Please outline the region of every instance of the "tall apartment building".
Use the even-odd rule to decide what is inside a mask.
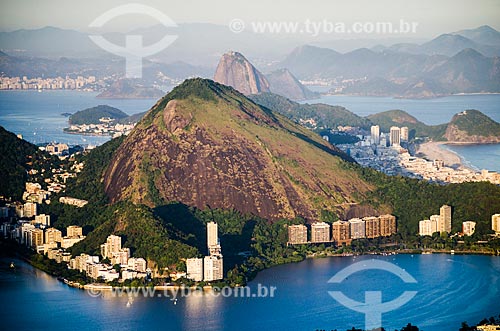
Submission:
[[[337,221],[333,223],[332,224],[332,237],[336,245],[350,244],[351,242],[350,231],[350,223],[345,221]]]
[[[371,137],[374,143],[374,144],[378,145],[380,142],[380,127],[377,125],[373,126],[371,126]]]
[[[500,234],[500,214],[495,214],[493,215],[492,216],[492,230],[496,232],[498,234]]]
[[[222,257],[218,256],[205,256],[204,259],[203,273],[204,277],[203,276],[204,281],[212,281],[216,280],[223,279],[223,262]]]
[[[121,249],[121,237],[115,235],[111,235],[107,237],[106,243],[100,245],[101,252],[101,256],[103,256],[103,258],[109,258],[109,259],[113,258],[113,253],[118,253]]]
[[[431,221],[429,220],[423,220],[419,221],[419,234],[420,236],[424,236],[429,235],[430,237],[433,233],[433,232],[431,228]]]
[[[59,230],[55,228],[47,228],[45,232],[45,243],[47,244],[51,244],[62,241],[62,232]]]
[[[289,243],[294,244],[302,244],[307,243],[307,227],[304,225],[291,225],[289,226],[288,227],[288,237]]]
[[[396,233],[397,232],[396,217],[392,215],[388,214],[384,215],[379,216],[380,224],[380,236],[389,236]]]
[[[440,215],[431,215],[430,217],[431,225],[433,232],[440,232],[440,233],[445,231],[445,228],[444,223],[441,218]]]
[[[323,222],[316,222],[311,225],[311,242],[316,243],[326,242],[330,241],[331,236],[330,235],[330,224]]]
[[[41,224],[48,227],[49,225],[50,227],[50,215],[42,214],[35,216],[35,223],[37,224]]]
[[[44,243],[44,233],[42,229],[36,228],[30,231],[28,237],[29,235],[29,244],[33,249],[37,249],[37,247],[43,245]]]
[[[23,216],[29,218],[33,217],[37,215],[37,204],[32,202],[28,202],[24,204],[23,212],[24,210]]]
[[[82,227],[74,225],[72,225],[67,227],[67,237],[77,237],[82,236]],[[121,244],[121,241],[120,242]]]
[[[442,225],[439,230],[441,232],[445,232],[449,233],[451,232],[452,222],[452,212],[451,207],[447,205],[443,205],[440,209],[440,224],[442,224]]]
[[[350,233],[351,239],[357,239],[364,238],[366,237],[365,226],[365,222],[361,219],[357,218],[354,218],[349,220],[350,226]]]
[[[218,255],[221,253],[221,249],[220,242],[218,236],[218,228],[217,223],[213,222],[209,222],[208,224],[207,222],[207,244],[210,256],[211,255]]]
[[[362,219],[365,223],[365,232],[366,238],[375,238],[380,236],[380,221],[378,217],[366,217]]]
[[[187,278],[196,281],[202,281],[204,276],[203,270],[203,266],[204,262],[202,258],[188,258],[186,261]]]
[[[394,126],[390,128],[390,145],[393,146],[400,146],[401,138],[401,131],[399,127]]]
[[[407,127],[401,127],[400,131],[400,135],[401,141],[406,141],[406,143],[409,139],[409,128]]]
[[[466,221],[462,223],[462,230],[463,234],[468,236],[472,236],[475,231],[476,222],[470,221]]]

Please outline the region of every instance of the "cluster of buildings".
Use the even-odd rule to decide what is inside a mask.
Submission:
[[[431,236],[435,233],[445,233],[450,234],[452,229],[452,208],[447,205],[443,205],[440,209],[440,215],[431,215],[429,219],[423,220],[419,222],[419,236]],[[468,236],[472,236],[474,234],[476,226],[476,222],[470,220],[462,222],[462,235]],[[495,224],[495,214],[492,217],[492,227],[494,230]],[[500,233],[500,213],[498,216],[498,230]]]
[[[151,274],[151,270],[147,268],[147,261],[143,258],[134,258],[130,256],[130,248],[122,248],[121,237],[114,235],[109,235],[105,243],[101,244],[100,249],[103,260],[100,262],[99,256],[93,256],[83,253],[76,257],[68,260],[68,268],[74,269],[86,274],[86,275],[95,280],[101,279],[107,281],[121,280],[122,281],[137,278],[145,278]],[[110,263],[102,263],[107,259]],[[119,269],[114,266],[119,265]]]
[[[452,221],[452,212],[451,207],[447,205],[443,205],[440,209],[440,215],[432,215],[429,219],[420,221],[419,224],[419,235],[423,236],[427,235],[432,236],[433,233],[437,232],[442,233],[442,232],[451,233]]]
[[[123,124],[115,123],[113,119],[110,121],[104,118],[100,118],[101,123],[97,124],[86,124],[76,125],[74,124],[69,127],[64,129],[64,132],[69,133],[89,135],[109,135],[114,138],[118,137],[122,135],[128,135],[132,130],[136,123],[127,124]]]
[[[288,226],[288,243],[293,245],[296,244],[321,243],[334,243],[338,245],[349,244],[355,239],[384,237],[397,233],[396,218],[392,215],[382,215],[377,217],[375,216],[360,218],[354,218],[347,221],[336,221],[331,224],[323,222],[316,222],[311,224],[310,241],[308,237],[308,230],[307,226],[302,224],[298,225],[292,225]]]
[[[75,79],[68,76],[64,77],[46,78],[39,77],[33,78],[29,78],[26,76],[21,77],[0,77],[0,90],[61,90],[59,89],[97,91],[104,83],[97,81],[95,76],[90,76],[86,77],[82,76],[77,76]]]
[[[34,220],[29,221],[25,220],[19,220],[16,224],[4,223],[0,225],[0,230],[5,237],[9,237],[16,240],[21,244],[31,248],[38,253],[43,254],[47,254],[49,258],[54,259],[58,262],[69,262],[70,254],[64,251],[85,238],[82,234],[82,228],[74,225],[67,227],[66,236],[63,236],[61,231],[50,226],[50,216],[43,214],[35,216]]]
[[[398,127],[394,126],[390,128],[390,132],[386,133],[381,132],[379,125],[371,126],[370,136],[357,135],[360,141],[354,144],[341,144],[336,146],[352,157],[361,165],[366,167],[370,167],[389,175],[402,175],[408,177],[428,180],[433,182],[444,183],[458,183],[476,181],[489,181],[495,184],[500,184],[500,174],[485,170],[478,172],[468,168],[460,167],[456,169],[446,166],[442,160],[436,160],[430,161],[420,157],[412,156],[407,149],[403,148],[407,143],[409,139],[409,131],[408,127]]]
[[[218,230],[217,223],[213,222],[209,222],[207,225],[207,243],[209,255],[208,255],[203,258],[190,258],[186,260],[186,278],[196,281],[212,281],[219,280],[224,278],[223,269],[223,257],[221,253],[221,248],[218,236]]]

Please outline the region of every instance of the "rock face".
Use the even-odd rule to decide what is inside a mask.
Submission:
[[[280,69],[269,74],[265,76],[269,82],[271,91],[273,93],[283,96],[292,100],[305,100],[314,98],[319,96],[319,94],[311,91],[302,84],[297,78],[293,76],[291,72],[286,69]]]
[[[500,143],[500,124],[496,122],[487,116],[476,110],[467,110],[455,115],[447,127],[444,136],[449,142],[474,143]]]
[[[214,81],[218,82],[225,85],[231,86],[245,95],[256,94],[263,92],[270,92],[269,83],[265,76],[256,69],[241,53],[235,52],[229,52],[223,55],[217,67],[214,77]]]
[[[187,80],[158,102],[136,126],[115,153],[104,175],[104,185],[111,202],[129,199],[133,202],[156,206],[176,201],[202,209],[211,208],[231,209],[272,220],[301,216],[308,220],[318,219],[321,212],[327,211],[340,215],[344,213],[348,204],[362,198],[373,187],[364,181],[354,172],[343,165],[348,157],[310,131],[254,103],[232,88],[208,80],[193,79]]]

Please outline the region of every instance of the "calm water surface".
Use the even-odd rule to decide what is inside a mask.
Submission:
[[[391,262],[406,270],[417,280],[418,284],[405,284],[398,277],[386,272],[373,270],[355,273],[341,284],[329,284],[328,280],[337,272],[355,262],[373,258],[367,256],[354,258],[344,257],[309,260],[299,263],[279,266],[262,272],[249,284],[255,294],[258,284],[277,287],[274,297],[260,298],[215,297],[211,295],[196,295],[179,298],[176,305],[167,297],[134,298],[106,296],[92,297],[84,291],[70,288],[51,277],[21,262],[17,262],[16,272],[8,269],[8,261],[1,259],[0,276],[0,293],[2,329],[9,330],[156,330],[298,330],[335,329],[344,330],[353,326],[363,328],[365,316],[345,308],[329,296],[328,291],[340,291],[357,301],[364,301],[364,292],[368,290],[382,291],[383,302],[399,297],[403,291],[418,291],[417,295],[406,305],[394,311],[383,315],[383,326],[390,331],[399,328],[410,322],[427,331],[457,331],[462,321],[477,324],[482,318],[500,314],[500,257],[436,255],[400,255],[376,258]]]

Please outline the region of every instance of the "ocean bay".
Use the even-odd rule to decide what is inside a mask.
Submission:
[[[500,258],[493,256],[432,254],[428,255],[408,255],[337,257],[318,259],[308,259],[299,263],[278,266],[261,272],[249,285],[254,294],[259,286],[276,286],[275,297],[253,297],[247,298],[197,293],[189,296],[177,296],[176,305],[171,297],[162,296],[146,297],[140,295],[134,297],[107,295],[90,296],[86,291],[71,288],[42,272],[20,261],[16,261],[16,271],[7,268],[10,260],[0,260],[0,295],[2,302],[11,302],[0,313],[3,325],[7,329],[30,330],[41,329],[64,330],[77,328],[81,330],[131,330],[144,329],[181,330],[253,330],[257,329],[290,330],[344,329],[364,326],[364,316],[341,305],[328,295],[328,291],[338,290],[354,300],[363,301],[365,291],[382,290],[384,303],[398,297],[405,290],[417,290],[417,295],[407,304],[382,316],[383,326],[389,330],[398,329],[410,322],[427,331],[438,331],[457,330],[463,320],[473,323],[497,313],[497,302],[500,297]],[[356,262],[374,259],[390,262],[405,270],[417,280],[417,284],[406,284],[392,274],[378,270],[368,270],[353,274],[341,284],[329,284],[328,280],[340,270]],[[20,322],[15,311],[17,306],[30,311]],[[251,310],[253,318],[247,318]]]

